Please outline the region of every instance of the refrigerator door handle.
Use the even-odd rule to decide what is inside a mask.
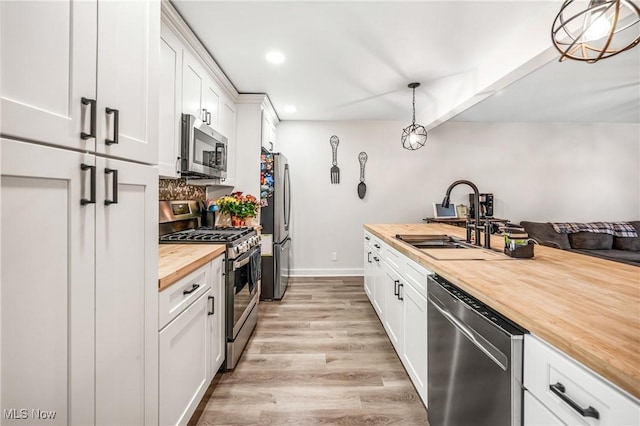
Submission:
[[[285,182],[284,193],[285,215],[284,221],[285,225],[285,229],[288,229],[290,221],[291,206],[290,185],[290,178],[289,165],[285,163]]]

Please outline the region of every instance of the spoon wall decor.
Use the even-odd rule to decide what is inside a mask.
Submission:
[[[368,158],[366,152],[359,152],[358,158],[360,165],[360,182],[357,187],[357,192],[360,199],[363,199],[366,193],[366,185],[364,181],[365,179],[364,175],[365,171],[365,165]]]

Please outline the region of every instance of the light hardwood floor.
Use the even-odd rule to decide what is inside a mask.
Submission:
[[[323,279],[292,280],[282,302],[260,302],[258,324],[235,370],[218,375],[199,409],[192,419],[192,424],[203,425],[415,425],[428,425],[427,412],[395,352],[363,289],[363,278]]]

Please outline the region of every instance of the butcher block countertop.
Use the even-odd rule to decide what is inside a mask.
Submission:
[[[225,244],[159,244],[159,291],[162,291],[190,273],[219,256],[225,253]]]
[[[480,260],[444,259],[431,256],[395,238],[395,234],[447,234],[465,239],[465,229],[441,224],[380,224],[363,227],[406,256],[445,278],[526,329],[588,367],[637,398],[640,398],[640,268],[633,266],[537,245],[534,259],[514,259],[505,255],[493,256]],[[492,235],[491,247],[500,252],[504,246],[503,237]],[[466,252],[480,249],[465,249]]]

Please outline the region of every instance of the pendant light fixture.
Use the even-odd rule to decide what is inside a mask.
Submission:
[[[565,0],[554,21],[551,32],[552,40],[555,47],[561,54],[560,62],[568,58],[589,63],[594,63],[601,59],[607,58],[632,48],[640,43],[640,9],[630,0],[590,0],[584,9],[585,1]]]
[[[413,89],[413,115],[412,124],[405,128],[404,127],[401,140],[404,148],[410,150],[416,150],[424,146],[427,140],[427,132],[424,127],[415,123],[415,89],[420,86],[420,83],[415,82],[408,85],[409,88]]]

